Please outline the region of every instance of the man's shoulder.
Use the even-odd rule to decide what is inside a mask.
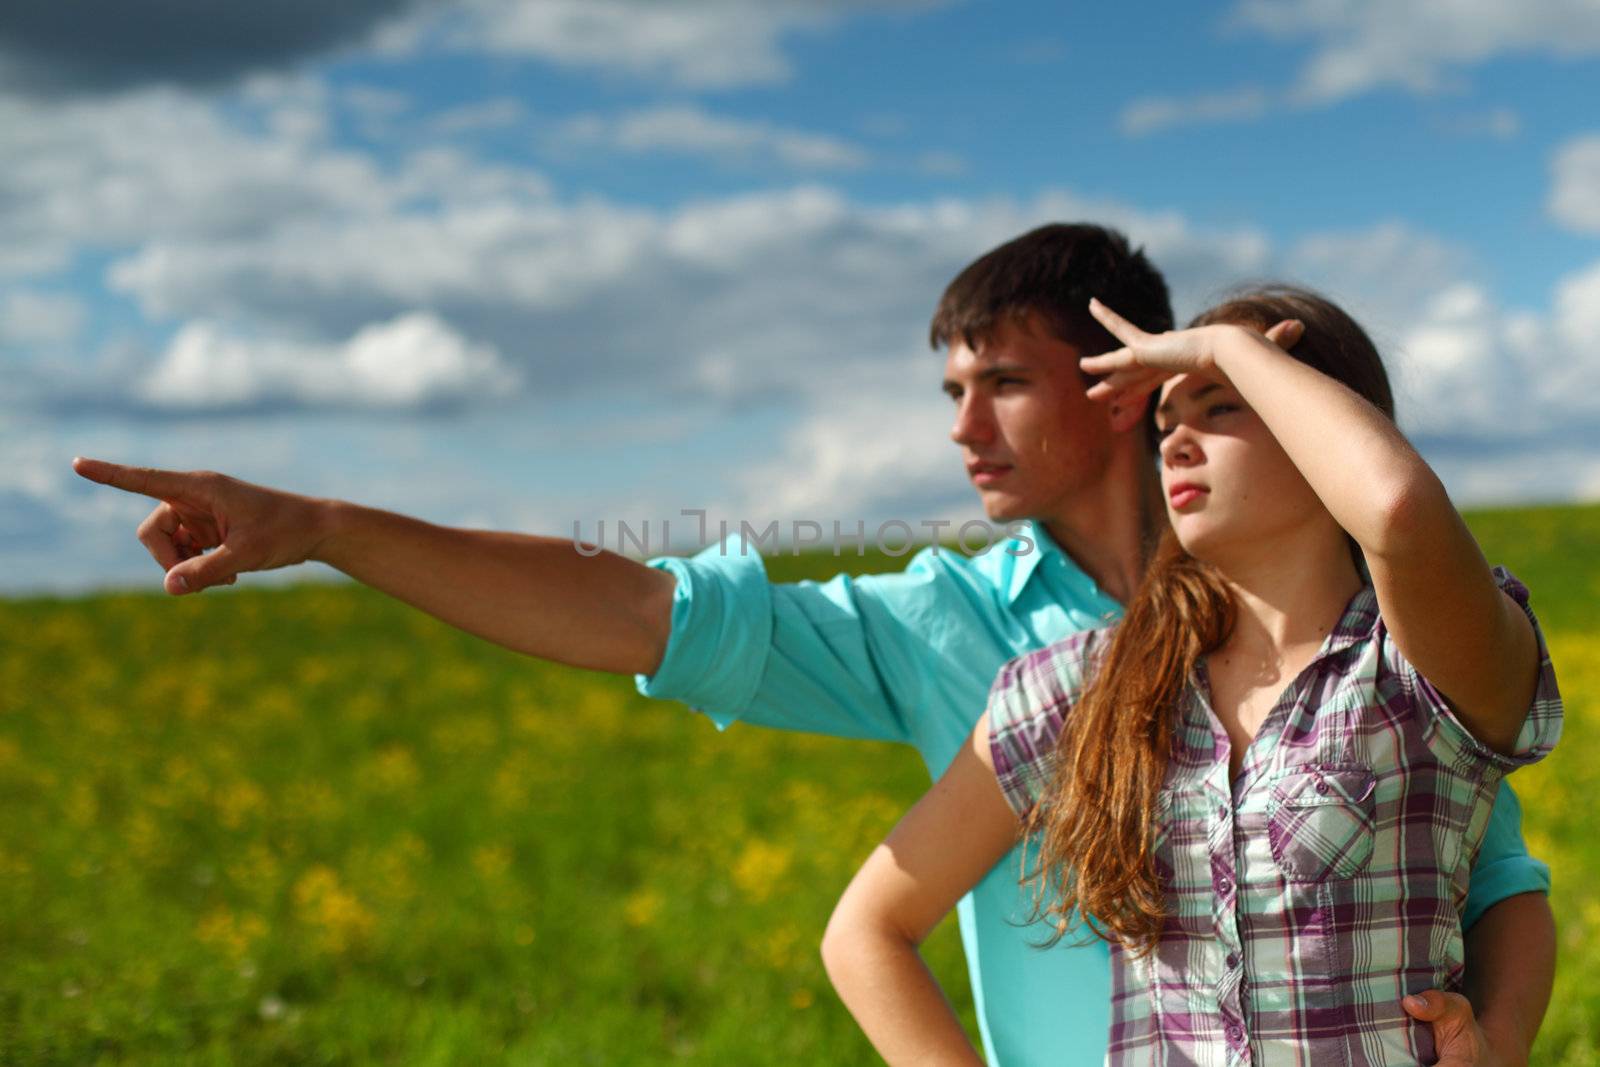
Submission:
[[[1020,567],[1026,567],[1030,554],[1039,551],[1039,544],[1024,531],[993,539],[982,549],[971,551],[949,545],[928,545],[921,549],[906,566],[905,572],[934,573],[968,582],[1006,589]]]

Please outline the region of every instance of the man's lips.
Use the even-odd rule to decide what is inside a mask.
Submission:
[[[1170,504],[1174,509],[1178,510],[1195,501],[1209,491],[1206,487],[1186,482],[1179,482],[1169,487],[1168,492]]]
[[[976,485],[986,485],[998,480],[1012,469],[1010,465],[986,463],[968,464],[969,477]]]

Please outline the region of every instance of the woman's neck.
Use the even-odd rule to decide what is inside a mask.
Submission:
[[[1364,581],[1351,556],[1345,534],[1336,528],[1332,536],[1317,529],[1289,539],[1296,543],[1256,544],[1246,558],[1223,561],[1218,565],[1235,596],[1238,609],[1234,629],[1221,651],[1246,655],[1273,655],[1277,659],[1306,648],[1320,646]]]

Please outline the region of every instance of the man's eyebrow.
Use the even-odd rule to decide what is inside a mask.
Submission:
[[[1190,395],[1189,400],[1197,401],[1214,391],[1223,388],[1222,383],[1213,382],[1200,388]],[[1156,409],[1155,414],[1161,414],[1170,412],[1172,405],[1170,395],[1168,399],[1161,403]]]
[[[976,375],[975,380],[981,381],[1001,376],[1031,373],[1033,368],[1019,363],[997,363],[985,368]],[[951,379],[945,378],[942,387],[945,392],[949,392],[953,388],[960,388],[961,384]]]

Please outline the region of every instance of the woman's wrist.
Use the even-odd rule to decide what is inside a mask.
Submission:
[[[1251,369],[1278,358],[1293,359],[1260,333],[1241,326],[1230,324],[1216,324],[1205,328],[1213,332],[1209,340],[1209,347],[1214,368],[1222,373],[1237,388],[1242,387],[1241,379],[1247,378]]]

